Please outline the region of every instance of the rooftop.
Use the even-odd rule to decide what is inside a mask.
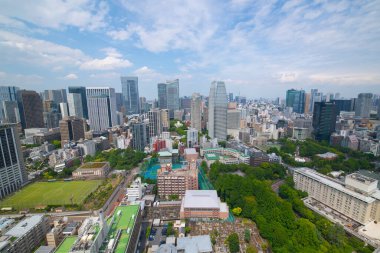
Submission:
[[[184,150],[185,154],[190,154],[188,155],[194,154],[198,154],[195,148],[187,148]]]
[[[367,203],[371,203],[376,200],[374,198],[370,196],[366,196],[354,191],[344,187],[343,183],[335,180],[317,172],[309,168],[302,167],[304,168],[298,168],[294,171],[304,175],[312,178],[317,181],[343,192],[351,196],[363,201]],[[375,197],[380,195],[380,193],[378,189],[373,196]]]
[[[199,235],[201,236],[197,236],[178,238],[177,241],[177,249],[180,250],[184,249],[186,253],[194,253],[207,252],[211,252],[213,251],[211,243],[211,240],[209,235]]]
[[[160,151],[162,152],[158,152],[160,158],[161,157],[165,157],[170,156],[171,158],[172,154],[172,153],[168,151]]]
[[[70,252],[71,248],[75,242],[77,238],[77,236],[68,236],[63,240],[56,250],[55,253],[66,253]]]
[[[186,208],[220,208],[220,200],[217,195],[217,192],[214,190],[186,190],[185,197],[184,195],[183,202],[183,207]]]
[[[108,162],[90,162],[86,163],[79,167],[79,169],[96,169],[101,168],[108,164]]]
[[[17,224],[4,235],[7,235],[16,237],[20,237],[24,235],[28,232],[35,226],[39,223],[40,223],[43,218],[43,215],[33,215],[35,216],[28,217],[21,221]]]
[[[130,236],[133,230],[135,223],[136,218],[140,207],[139,205],[130,205],[128,206],[118,206],[115,210],[113,216],[114,221],[109,231],[108,238],[111,239],[115,238],[117,231],[121,229],[121,235],[119,240],[115,249],[115,253],[124,253],[129,244]]]

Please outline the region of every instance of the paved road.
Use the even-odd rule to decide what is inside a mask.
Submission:
[[[141,226],[141,230],[140,234],[139,243],[137,249],[138,252],[141,253],[145,252],[145,248],[146,248],[148,242],[146,236],[146,232],[148,227],[151,226],[151,222],[147,221],[143,221]]]
[[[285,181],[284,180],[280,180],[278,181],[277,181],[271,185],[272,190],[277,193],[278,193],[279,187],[283,184],[284,184]]]

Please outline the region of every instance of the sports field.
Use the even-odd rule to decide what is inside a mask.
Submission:
[[[85,198],[101,184],[102,180],[91,180],[87,181],[67,181],[45,182],[39,182],[33,183],[23,188],[11,196],[1,201],[0,202],[0,207],[11,207],[18,210],[29,208],[34,208],[39,206],[58,205],[81,204]]]

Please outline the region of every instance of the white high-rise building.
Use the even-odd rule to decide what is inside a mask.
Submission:
[[[188,148],[192,148],[197,145],[199,144],[198,141],[198,130],[194,128],[189,128],[187,131],[187,146]]]
[[[213,81],[211,85],[209,99],[209,104],[208,131],[210,138],[216,138],[219,140],[227,140],[227,97],[225,83],[220,81]]]
[[[83,113],[82,103],[81,94],[75,93],[70,93],[67,95],[69,114],[71,116],[75,116],[80,118],[84,118]]]
[[[191,106],[191,127],[196,129],[199,131],[201,131],[201,107],[202,101],[199,93],[195,93],[192,95]]]
[[[91,130],[100,131],[117,125],[116,108],[116,100],[115,91],[113,88],[105,87],[90,87],[86,89],[88,113],[89,121]]]
[[[159,109],[155,108],[156,109],[151,109],[148,113],[148,117],[149,121],[148,130],[149,138],[151,138],[155,136],[160,136],[160,135],[162,132],[161,113],[161,112]]]
[[[60,110],[61,112],[62,118],[68,117],[69,116],[68,105],[67,103],[61,102],[63,103],[59,103]]]

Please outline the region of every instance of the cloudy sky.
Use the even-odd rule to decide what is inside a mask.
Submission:
[[[180,95],[189,95],[193,92],[208,94],[210,82],[216,79],[226,81],[227,91],[253,98],[284,96],[287,88],[301,88],[308,90],[313,87],[326,92],[339,92],[346,97],[354,96],[359,92],[380,93],[380,1],[340,1],[324,0],[310,1],[294,0],[290,1],[254,0],[211,1],[201,0],[151,0],[120,0],[102,1],[80,0],[37,0],[33,1],[15,0],[2,0],[0,11],[0,85],[15,85],[23,88],[39,90],[58,88],[65,88],[70,85],[99,86],[111,86],[120,91],[120,75],[138,75],[140,84],[140,96],[157,97],[157,83],[176,78],[180,78]]]

